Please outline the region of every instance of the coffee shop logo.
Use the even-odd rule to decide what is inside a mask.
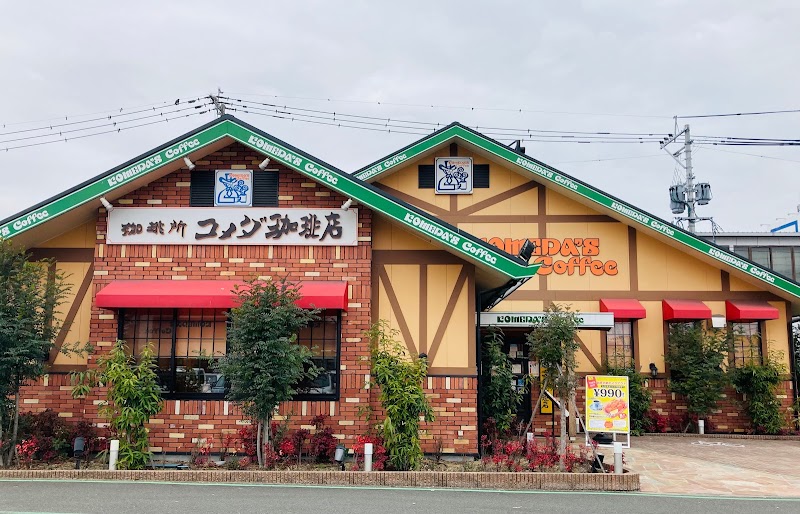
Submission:
[[[548,238],[529,238],[535,246],[531,262],[542,264],[537,274],[542,275],[554,274],[559,275],[583,275],[590,274],[596,276],[616,276],[619,271],[617,261],[599,259],[600,247],[600,238],[566,238],[562,239]],[[483,240],[513,255],[518,255],[525,239],[490,237]]]
[[[250,171],[237,172],[221,171],[216,172],[215,194],[215,206],[251,206],[252,176]]]
[[[472,192],[473,181],[472,164],[472,158],[447,157],[449,158],[437,158],[435,162],[435,192],[438,194],[468,194]]]

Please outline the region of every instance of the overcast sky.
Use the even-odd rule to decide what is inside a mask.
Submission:
[[[307,109],[417,121],[460,122],[473,126],[571,131],[672,132],[672,116],[799,108],[800,3],[796,1],[652,1],[517,2],[435,1],[373,2],[237,2],[239,1],[137,2],[0,2],[0,134],[59,122],[51,118],[88,114],[202,96],[219,87],[232,97]],[[5,178],[0,193],[0,219],[9,216],[213,119],[211,113],[105,135],[0,152],[0,170]],[[698,214],[714,217],[725,231],[764,230],[786,221],[800,204],[800,147],[699,147],[693,155],[697,179],[711,183],[715,199]],[[675,163],[655,144],[590,144],[527,142],[527,153],[652,213],[671,220],[667,191],[675,176]],[[232,114],[344,170],[353,171],[421,137],[325,126],[241,113]],[[692,134],[745,137],[800,138],[800,113],[763,116],[678,120],[691,123]],[[2,142],[43,132],[0,135],[0,148],[39,141]]]

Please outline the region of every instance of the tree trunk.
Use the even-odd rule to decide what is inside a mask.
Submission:
[[[259,420],[257,427],[257,454],[258,464],[260,468],[264,467],[263,453],[262,444],[262,433],[263,423]]]
[[[18,386],[15,393],[14,416],[14,423],[12,435],[11,440],[11,447],[9,450],[9,456],[7,460],[8,465],[10,466],[16,456],[16,448],[18,435],[19,421],[19,388]]]
[[[567,399],[562,395],[559,396],[560,406],[560,431],[559,454],[559,468],[561,472],[565,472],[565,459],[567,439],[567,430],[566,415]]]
[[[538,413],[541,403],[541,401],[544,396],[547,385],[546,378],[540,382],[540,393],[537,401],[535,405],[532,413],[523,433],[526,434],[531,430],[533,422],[535,417]]]
[[[2,408],[0,405],[0,442],[3,441],[3,428],[4,420]],[[0,445],[0,467],[5,467],[5,457],[2,451],[2,445]]]

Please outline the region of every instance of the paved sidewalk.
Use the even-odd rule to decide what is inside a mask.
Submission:
[[[696,494],[761,497],[800,497],[800,441],[776,440],[724,439],[673,437],[644,437],[632,437],[632,448],[625,450],[626,466],[641,474],[641,492]]]

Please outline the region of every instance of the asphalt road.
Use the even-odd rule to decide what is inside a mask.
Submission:
[[[166,484],[131,482],[36,481],[0,481],[0,513],[171,513],[232,513],[285,512],[313,513],[322,512],[373,513],[385,514],[422,512],[453,513],[502,512],[526,512],[612,514],[628,513],[667,514],[697,512],[707,513],[746,514],[757,512],[800,512],[800,499],[780,499],[726,498],[604,493],[514,492],[408,489],[387,489],[267,486],[263,485]]]

